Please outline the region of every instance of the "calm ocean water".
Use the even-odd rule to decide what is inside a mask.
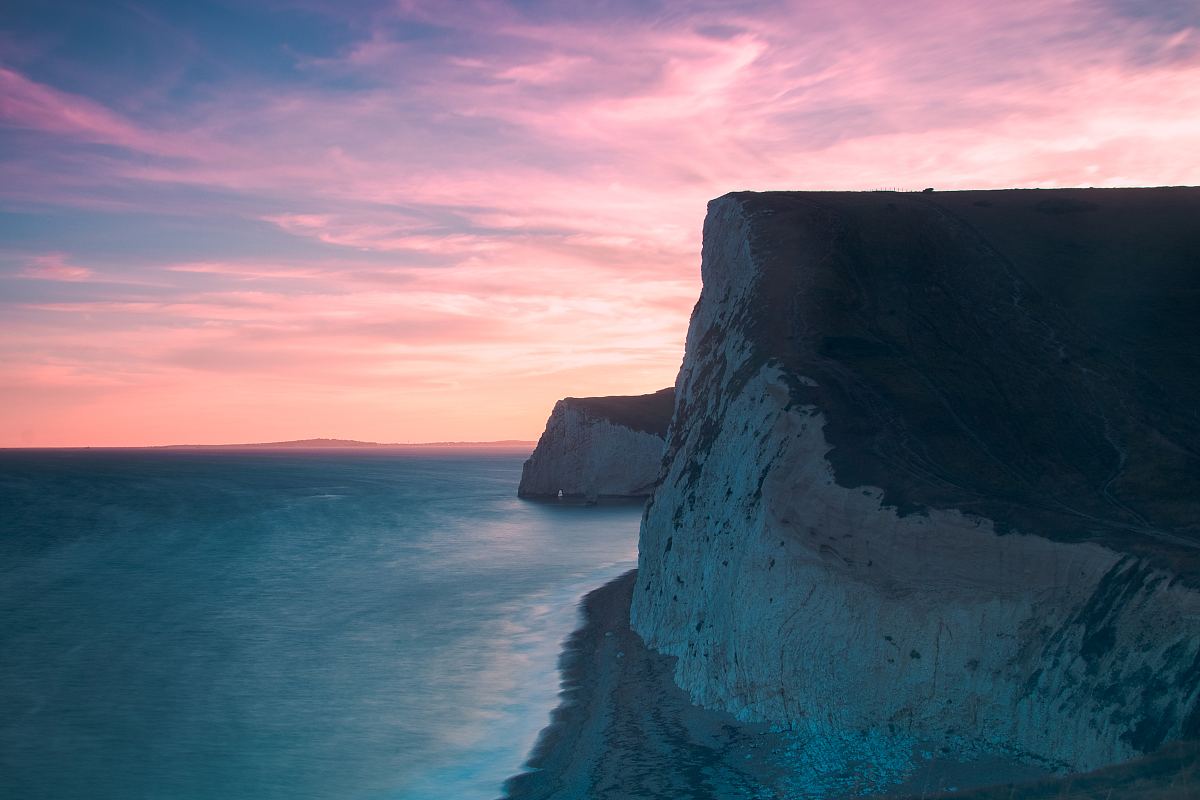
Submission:
[[[585,508],[521,502],[514,496],[524,452],[407,452],[257,453],[156,451],[0,451],[0,797],[187,800],[205,798],[492,798],[522,762],[556,700],[558,648],[575,623],[578,596],[634,565],[640,505]]]

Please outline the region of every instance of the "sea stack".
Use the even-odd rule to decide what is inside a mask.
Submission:
[[[807,741],[804,758],[879,765],[920,752],[993,751],[1033,759],[1055,770],[1087,770],[1153,750],[1169,740],[1200,736],[1200,415],[1200,188],[902,193],[736,193],[710,202],[703,240],[703,291],[692,317],[660,482],[644,516],[631,624],[649,646],[675,658],[675,680],[699,704],[777,725]]]
[[[556,403],[536,448],[524,465],[517,495],[527,498],[563,497],[573,499],[596,500],[603,497],[644,497],[651,493],[661,470],[664,443],[674,404],[674,388],[667,388],[647,395],[576,398],[568,397]]]

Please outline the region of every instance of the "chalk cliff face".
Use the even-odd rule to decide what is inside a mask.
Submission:
[[[636,497],[649,495],[660,473],[664,441],[673,408],[674,388],[667,388],[652,394],[626,397],[565,398],[556,404],[534,452],[524,465],[518,493],[520,497],[555,497],[561,492],[564,497],[594,499],[601,497]]]
[[[826,759],[834,770],[861,760],[880,773],[900,769],[914,748],[982,749],[1028,755],[1056,769],[1088,769],[1148,751],[1173,738],[1200,736],[1200,414],[1200,232],[1200,189],[939,192],[934,194],[741,193],[711,202],[704,232],[702,295],[693,314],[666,453],[667,469],[644,516],[631,623],[651,647],[677,657],[675,680],[700,704],[779,724],[807,742],[805,759]]]

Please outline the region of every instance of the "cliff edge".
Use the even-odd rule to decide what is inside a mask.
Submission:
[[[527,498],[560,496],[593,500],[602,497],[642,497],[650,494],[660,473],[664,443],[674,404],[674,388],[667,388],[648,395],[581,398],[566,398],[556,403],[536,448],[523,467],[518,496]]]
[[[1148,752],[1171,740],[1200,733],[1200,391],[1200,188],[923,193],[737,193],[712,201],[704,227],[702,295],[693,314],[665,456],[666,469],[644,515],[631,623],[650,647],[675,657],[675,680],[697,703],[786,728],[834,772],[865,763],[886,773],[920,752],[999,752],[1033,760],[1055,770],[1086,770]]]

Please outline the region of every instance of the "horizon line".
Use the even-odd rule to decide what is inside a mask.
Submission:
[[[380,442],[333,438],[304,439],[263,442],[196,444],[123,445],[0,445],[0,450],[68,450],[91,449],[103,450],[224,449],[244,449],[341,450],[425,447],[498,447],[535,446],[537,440],[511,439],[480,441],[391,442]]]

